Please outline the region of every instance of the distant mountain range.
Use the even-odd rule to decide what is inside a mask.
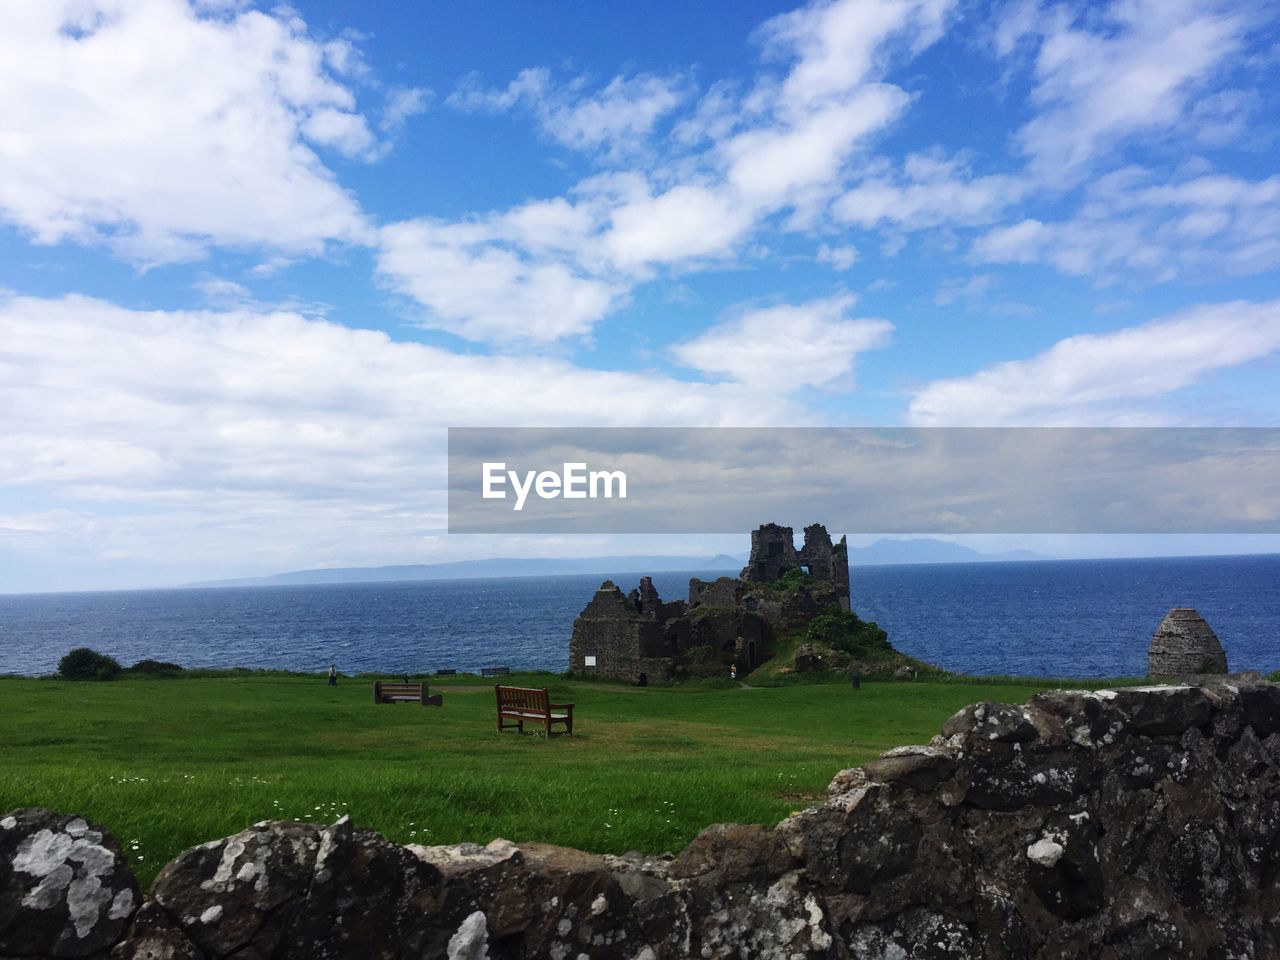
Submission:
[[[734,556],[722,554],[710,557],[659,555],[606,556],[583,558],[501,558],[422,564],[301,570],[260,577],[197,582],[186,586],[198,588],[466,579],[584,574],[653,573],[688,571],[736,571],[746,563],[746,555]],[[956,543],[926,538],[904,540],[882,539],[863,547],[849,548],[850,566],[885,564],[958,563],[1045,560],[1050,558],[1026,549],[988,554]]]
[[[928,538],[916,538],[904,540],[883,538],[865,547],[850,547],[849,552],[850,566],[888,564],[948,563],[999,562],[1045,560],[1053,558],[1028,550],[1019,550],[991,553],[982,552],[957,543]]]
[[[295,571],[261,577],[198,582],[186,585],[192,587],[259,586],[428,580],[475,579],[582,574],[643,573],[710,570],[719,571],[739,568],[745,563],[745,559],[726,555],[698,557],[659,555],[585,557],[581,558],[498,558],[427,564],[318,569]]]

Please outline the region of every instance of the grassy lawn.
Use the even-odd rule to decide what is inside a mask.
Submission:
[[[285,676],[77,682],[0,679],[0,811],[31,804],[85,815],[111,829],[131,853],[144,884],[163,863],[186,848],[268,818],[329,822],[344,813],[398,842],[444,843],[493,839],[542,840],[603,852],[677,850],[707,824],[721,820],[772,823],[819,797],[833,774],[895,745],[928,742],[951,712],[982,698],[1018,703],[1049,684],[961,682],[868,683],[856,694],[843,685],[810,685],[757,689],[638,688],[567,681],[558,677],[512,677],[510,683],[552,687],[553,698],[575,701],[575,735],[550,739],[495,731],[492,687],[465,679],[431,688],[444,693],[444,709],[373,704],[370,683],[346,678],[334,689],[315,679]]]

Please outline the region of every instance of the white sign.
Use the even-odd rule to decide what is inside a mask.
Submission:
[[[596,657],[589,655],[584,657],[584,665],[588,667],[592,667],[596,666]]]

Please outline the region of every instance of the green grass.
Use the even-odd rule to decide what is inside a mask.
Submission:
[[[952,712],[977,699],[1019,702],[1053,684],[1045,681],[867,683],[855,694],[842,684],[757,689],[650,688],[572,681],[556,676],[511,677],[510,683],[552,687],[553,698],[577,703],[575,736],[551,738],[495,732],[492,684],[464,677],[431,688],[444,693],[444,709],[373,704],[369,682],[347,679],[332,689],[321,680],[284,675],[235,676],[83,683],[27,679],[0,679],[0,810],[35,805],[84,815],[111,829],[129,852],[143,883],[179,851],[269,818],[329,822],[344,813],[398,842],[445,843],[493,839],[540,840],[602,852],[678,850],[709,822],[773,822],[819,798],[834,773],[898,744],[927,742]]]

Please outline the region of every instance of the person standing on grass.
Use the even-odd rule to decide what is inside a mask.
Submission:
[[[731,680],[736,681],[737,677],[736,663],[731,665]]]
[[[335,664],[331,664],[327,671],[328,683],[329,686],[337,686],[337,673]]]

